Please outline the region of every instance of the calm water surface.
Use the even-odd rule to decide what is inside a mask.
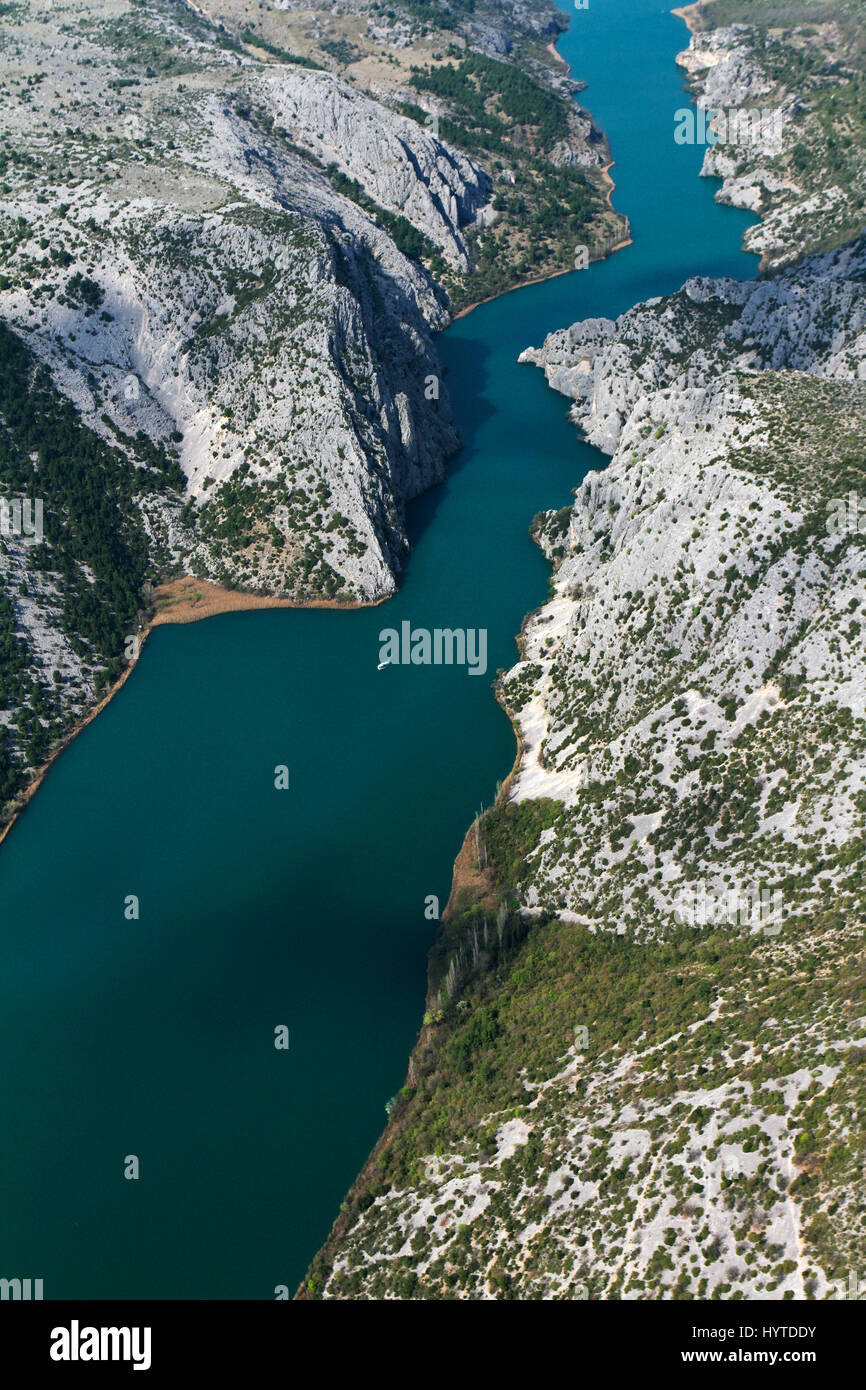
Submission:
[[[685,102],[674,54],[687,42],[686,28],[655,0],[597,0],[575,13],[559,50],[589,86],[582,99],[608,134],[615,154],[616,207],[630,216],[635,244],[604,263],[503,297],[457,322],[440,340],[452,401],[465,444],[446,484],[412,507],[413,557],[400,595],[382,608],[357,612],[252,612],[154,632],[130,682],[61,759],[0,851],[0,1277],[44,1278],[45,1298],[273,1298],[276,1284],[296,1286],[383,1125],[385,1101],[400,1087],[422,1009],[432,924],[424,920],[425,895],[447,899],[452,862],[471,816],[513,764],[514,737],[488,686],[497,668],[513,664],[519,623],[546,595],[548,568],[526,533],[538,509],[563,506],[587,469],[604,461],[576,439],[564,399],[547,389],[541,371],[515,363],[521,349],[581,317],[618,314],[638,300],[677,289],[690,273],[753,275],[756,263],[737,249],[750,217],[713,203],[714,182],[696,180],[702,151],[673,144],[674,110]],[[377,668],[379,630],[405,620],[424,627],[484,627],[489,633],[489,679],[455,668]],[[290,791],[274,790],[275,765],[291,767]],[[129,893],[140,898],[140,921],[126,921],[123,906]],[[290,1027],[289,1052],[274,1050],[274,1028]],[[123,1179],[125,1157],[139,1158],[140,1180]]]

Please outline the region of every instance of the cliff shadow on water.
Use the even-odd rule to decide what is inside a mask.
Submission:
[[[424,540],[425,534],[435,521],[446,491],[460,472],[470,464],[475,450],[479,430],[495,411],[495,404],[487,398],[486,392],[490,375],[490,349],[481,336],[448,342],[443,365],[443,385],[448,394],[455,417],[461,421],[459,450],[449,461],[446,480],[412,501],[407,511],[407,528],[410,544],[407,572],[411,570],[413,555]],[[475,402],[475,409],[470,412],[466,404],[470,400]],[[444,341],[440,338],[440,349]]]
[[[489,689],[496,670],[513,665],[521,622],[545,597],[550,569],[528,534],[535,512],[565,506],[587,468],[603,466],[604,458],[578,441],[565,404],[517,354],[553,329],[677,287],[693,271],[748,274],[753,264],[734,249],[745,217],[715,205],[692,150],[678,160],[670,131],[683,84],[672,59],[687,31],[648,0],[611,0],[573,18],[560,49],[589,86],[582,97],[612,138],[616,205],[631,217],[636,244],[605,262],[507,295],[455,322],[438,340],[462,447],[442,485],[410,506],[413,554],[400,593],[379,609],[347,613],[276,611],[227,616],[152,633],[131,680],[61,758],[0,854],[5,994],[0,1050],[20,1060],[1,1085],[8,1140],[0,1157],[7,1202],[1,1235],[9,1271],[45,1279],[46,1297],[270,1298],[275,1285],[296,1286],[386,1120],[385,1104],[399,1089],[423,1010],[425,963],[434,933],[424,900],[448,898],[455,854],[480,802],[489,804],[514,760],[515,734]],[[377,669],[379,629],[411,623],[487,631],[489,666],[481,679],[454,665]],[[141,1180],[124,1180],[127,1154],[140,1157]],[[290,1029],[290,1049],[273,1049],[278,1024]],[[289,766],[290,787],[276,791],[274,769]],[[130,894],[141,904],[139,919],[123,915]]]

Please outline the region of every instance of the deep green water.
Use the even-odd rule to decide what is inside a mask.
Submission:
[[[385,1100],[400,1086],[420,1019],[432,925],[422,914],[427,893],[447,900],[452,862],[474,810],[512,765],[515,739],[484,680],[447,666],[377,669],[378,631],[408,618],[415,626],[488,628],[490,676],[513,663],[520,620],[546,596],[548,569],[526,534],[534,512],[564,505],[586,470],[604,461],[577,440],[564,400],[549,391],[539,370],[515,363],[519,350],[580,317],[617,314],[640,299],[674,290],[692,273],[752,275],[756,263],[737,249],[749,217],[713,203],[714,184],[696,179],[703,151],[673,144],[673,112],[685,101],[673,54],[686,43],[686,29],[655,0],[590,0],[558,47],[589,87],[582,99],[611,137],[617,207],[631,217],[635,245],[604,263],[503,297],[456,323],[440,341],[464,446],[447,483],[412,508],[413,556],[400,596],[378,609],[356,612],[257,612],[155,631],[128,685],[62,757],[0,851],[0,1277],[44,1278],[45,1297],[271,1298],[278,1283],[294,1289],[383,1125]],[[291,767],[290,791],[273,789],[276,764]],[[140,897],[140,921],[123,918],[127,894]],[[278,1024],[291,1028],[288,1053],[272,1046]],[[122,1176],[128,1154],[140,1158],[139,1181]]]

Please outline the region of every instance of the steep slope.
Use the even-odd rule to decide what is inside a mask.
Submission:
[[[407,554],[405,503],[442,479],[457,440],[432,334],[449,319],[446,285],[461,293],[473,274],[470,234],[495,220],[493,178],[476,160],[437,134],[435,117],[381,102],[301,52],[289,52],[255,32],[260,13],[236,4],[229,19],[184,0],[92,0],[44,8],[22,0],[1,13],[0,75],[6,139],[0,161],[0,319],[7,388],[2,413],[0,580],[9,654],[0,719],[5,751],[0,823],[15,809],[5,801],[132,659],[158,581],[186,573],[229,587],[297,602],[375,602],[394,592]],[[83,467],[73,496],[47,461],[52,446],[36,406],[63,422],[74,455],[123,480],[100,500],[119,535],[136,535],[136,559],[121,582],[119,554],[101,571],[85,559],[86,502],[94,493]],[[570,96],[512,66],[502,69],[529,99],[518,134],[524,139],[551,108],[568,128]],[[618,225],[599,188],[589,190],[575,173],[569,227],[601,218],[591,240]],[[39,510],[40,536],[27,535],[21,518]],[[586,150],[594,133],[584,120],[574,145]],[[16,413],[15,394],[24,393],[33,418]],[[85,615],[102,611],[98,634]],[[71,545],[76,563],[59,558]]]
[[[574,99],[582,84],[570,75],[551,43],[570,21],[550,0],[394,0],[393,4],[352,0],[336,5],[318,0],[254,9],[244,0],[219,0],[208,9],[234,43],[261,57],[297,55],[306,68],[326,67],[353,87],[479,161],[491,179],[491,197],[475,219],[460,223],[460,235],[472,264],[443,263],[435,271],[458,308],[511,286],[572,267],[579,244],[594,259],[628,236],[627,222],[609,206],[606,167],[611,158],[604,135]],[[393,210],[403,207],[403,193],[381,160],[355,159],[364,143],[377,144],[376,125],[340,126],[329,111],[320,125],[309,124],[302,111],[299,128],[308,130],[299,143],[325,161],[338,163],[344,175],[359,180],[382,205]]]
[[[376,601],[394,591],[406,554],[405,503],[440,479],[457,442],[432,334],[447,318],[446,302],[418,255],[468,265],[460,228],[486,200],[489,180],[469,159],[330,76],[261,62],[228,43],[212,24],[183,5],[91,1],[71,7],[10,6],[0,18],[6,37],[1,68],[7,137],[0,163],[0,368],[0,506],[4,651],[2,682],[2,806],[134,656],[155,582],[181,572],[292,600]],[[298,152],[314,127],[341,144],[343,167],[354,175],[380,155],[374,189],[394,211],[346,197],[318,159]]]
[[[379,117],[380,109],[321,74],[295,74],[283,67],[264,77],[260,65],[218,47],[213,35],[172,6],[93,7],[78,20],[75,40],[50,20],[26,29],[10,64],[18,93],[4,195],[6,250],[1,309],[6,321],[26,338],[91,428],[110,438],[112,426],[178,447],[178,456],[195,502],[205,502],[197,546],[184,561],[203,573],[304,598],[317,595],[375,598],[391,590],[405,550],[404,500],[442,477],[444,459],[456,444],[429,330],[444,320],[444,306],[426,272],[399,252],[386,232],[291,149],[288,139],[257,119],[256,97],[290,120],[297,83],[330,84],[331,106],[351,101],[355,129]],[[397,130],[388,158],[408,207],[457,259],[466,256],[440,197],[433,228],[428,162],[445,189],[450,175],[464,203],[484,199],[481,175],[402,117],[392,118]],[[55,154],[45,118],[77,83],[76,126]],[[311,121],[327,100],[303,88]],[[56,199],[44,191],[60,175]]]
[[[520,733],[521,757],[500,802],[477,821],[457,862],[452,903],[431,961],[427,1015],[389,1125],[310,1272],[301,1296],[333,1298],[843,1299],[866,1254],[866,1194],[864,1190],[866,738],[864,603],[866,508],[866,239],[755,282],[693,279],[676,295],[637,306],[619,320],[578,323],[524,353],[573,404],[573,421],[612,461],[586,478],[571,507],[536,518],[535,535],[554,567],[550,599],[523,627],[520,662],[500,680],[500,697]]]
[[[856,235],[866,219],[866,43],[859,0],[733,0],[703,0],[680,11],[694,31],[689,47],[677,59],[689,74],[700,107],[717,114],[716,139],[708,135],[703,174],[723,179],[719,200],[760,212],[761,222],[746,233],[745,247],[761,254],[764,267],[783,265],[811,251],[828,249]]]
[[[567,868],[559,834],[532,864],[532,902],[588,908],[594,921],[596,886],[608,903],[629,884],[619,908],[619,921],[645,933],[671,917],[686,877],[717,893],[796,887],[796,914],[820,911],[830,889],[837,904],[856,903],[860,869],[852,853],[863,827],[858,795],[863,775],[857,733],[863,722],[863,644],[856,615],[862,600],[862,538],[837,518],[863,477],[866,344],[864,333],[866,240],[803,267],[795,284],[791,272],[772,283],[692,282],[672,300],[639,306],[616,323],[578,324],[566,353],[560,336],[529,357],[544,364],[551,380],[576,399],[574,417],[614,457],[610,469],[587,477],[569,514],[541,518],[538,536],[557,568],[553,601],[534,618],[524,638],[524,661],[504,680],[504,697],[515,713],[525,748],[514,796],[559,796],[568,807],[581,801],[588,784],[620,788],[598,802],[582,834],[578,859]],[[593,881],[598,855],[612,855],[603,886]],[[725,884],[715,881],[714,859],[724,858]],[[546,894],[545,860],[558,864]],[[795,768],[785,749],[801,745]]]
[[[863,243],[815,269],[815,293],[791,298],[804,322],[824,323],[823,346],[813,337],[811,371],[785,368],[782,340],[801,363],[808,354],[791,322],[781,335],[770,314],[759,321],[779,368],[722,374],[744,287],[703,281],[612,323],[576,325],[569,357],[559,336],[540,354],[559,389],[575,378],[576,418],[615,455],[608,470],[588,476],[571,510],[539,518],[537,536],[557,569],[552,596],[523,632],[523,659],[502,681],[502,698],[516,722],[524,749],[508,799],[482,819],[432,968],[428,1015],[390,1131],[349,1203],[354,1219],[311,1274],[312,1288],[327,1297],[802,1298],[834,1296],[862,1262],[866,1235],[861,1155],[866,1019],[862,924],[866,906],[866,721],[861,610],[866,562],[860,531],[841,526],[838,502],[863,483],[866,392],[855,347],[862,308]],[[838,290],[845,307],[837,317],[825,311]]]

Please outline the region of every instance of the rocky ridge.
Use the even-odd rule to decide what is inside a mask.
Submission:
[[[0,540],[8,667],[0,712],[2,801],[130,658],[155,580],[185,571],[228,585],[297,600],[375,601],[394,591],[406,554],[405,503],[440,480],[457,442],[432,333],[447,321],[446,300],[417,254],[428,252],[459,269],[468,264],[462,229],[485,203],[489,180],[471,159],[332,76],[253,58],[187,5],[90,0],[45,11],[18,4],[0,18],[7,40],[0,70],[8,137],[0,165],[0,313],[9,390],[3,400],[1,493],[8,506],[42,501],[44,534],[29,537],[11,515]],[[86,475],[76,479],[74,497],[49,457],[54,446],[39,422],[38,408],[63,420],[74,452],[110,477],[114,528],[134,538],[135,564],[100,529],[101,567],[87,557]],[[334,177],[365,186],[364,207]]]
[[[277,126],[291,132],[291,139],[326,165],[334,164],[349,178],[358,179],[377,204],[403,216],[438,247],[448,260],[464,271],[470,263],[461,228],[475,222],[480,210],[490,198],[491,181],[467,156],[448,147],[412,120],[396,114],[329,75],[282,68],[278,77],[266,77],[253,90]]]
[[[676,295],[637,306],[619,319],[577,323],[522,355],[571,401],[574,423],[612,462],[586,477],[571,506],[536,518],[535,535],[554,567],[550,599],[523,627],[520,662],[500,679],[500,695],[520,735],[521,755],[506,796],[478,821],[463,850],[449,914],[431,961],[427,1016],[387,1132],[348,1199],[334,1235],[311,1269],[303,1295],[328,1298],[611,1299],[845,1299],[866,1252],[866,1202],[862,1163],[866,1025],[863,922],[866,917],[866,649],[863,642],[866,382],[864,236],[750,284],[695,278]],[[766,98],[745,48],[713,91],[714,99]],[[730,56],[732,35],[708,39]]]
[[[811,251],[827,249],[857,234],[866,219],[866,164],[864,160],[863,86],[866,58],[857,8],[844,1],[821,17],[814,6],[790,5],[783,23],[772,0],[758,0],[746,10],[734,0],[709,0],[684,11],[695,33],[677,60],[688,74],[698,107],[710,112],[767,115],[763,123],[739,118],[731,135],[708,144],[701,173],[722,179],[719,200],[760,213],[761,222],[747,231],[743,245],[761,256],[763,268],[784,265]],[[721,23],[729,15],[749,22]]]
[[[866,826],[866,666],[861,621],[866,560],[860,529],[838,521],[864,478],[863,241],[768,282],[692,281],[676,296],[638,306],[618,320],[582,323],[526,353],[574,403],[574,420],[613,460],[585,479],[572,508],[539,517],[535,533],[555,568],[551,598],[524,627],[521,662],[501,679],[501,696],[519,731],[522,753],[508,799],[480,820],[474,880],[458,890],[432,971],[427,1017],[390,1133],[348,1208],[355,1216],[311,1273],[311,1289],[325,1297],[826,1299],[844,1297],[866,1241],[861,1152],[864,1073],[863,938]]]
[[[40,9],[23,0],[0,14],[5,39],[0,76],[8,138],[0,162],[0,314],[7,395],[1,403],[0,495],[9,505],[41,499],[45,529],[37,545],[13,523],[1,535],[3,656],[10,670],[0,697],[0,806],[134,656],[156,582],[185,572],[227,586],[296,601],[372,602],[393,593],[406,557],[405,503],[441,479],[457,441],[433,336],[449,319],[444,283],[460,285],[471,270],[470,236],[495,221],[492,178],[478,160],[437,135],[435,113],[396,108],[411,89],[347,71],[355,48],[311,19],[323,47],[294,31],[297,14],[268,14],[304,41],[289,52],[244,4],[203,8],[188,0],[87,0]],[[38,412],[62,421],[73,451],[105,478],[118,534],[129,535],[137,560],[113,544],[107,519],[88,540],[83,473],[70,491]],[[532,46],[547,32],[549,5],[497,9],[503,25]],[[583,113],[563,159],[580,158],[598,136]],[[432,52],[415,17],[407,28],[410,55]],[[372,46],[392,61],[398,36],[389,32]],[[27,378],[24,409],[17,411],[13,369]],[[580,214],[593,204],[583,185],[574,184]],[[550,96],[532,86],[544,111]]]
[[[859,532],[838,531],[836,507],[859,482],[860,437],[866,404],[866,239],[765,282],[691,280],[677,296],[640,305],[617,321],[587,321],[522,356],[544,368],[550,384],[576,401],[571,412],[589,440],[613,456],[609,469],[587,475],[571,511],[540,519],[538,537],[556,566],[553,601],[534,618],[524,636],[524,660],[503,681],[503,696],[515,712],[525,749],[514,796],[554,796],[576,804],[584,787],[600,778],[593,749],[606,767],[656,768],[664,794],[634,789],[635,801],[655,800],[627,838],[627,848],[665,837],[661,823],[674,814],[680,826],[699,823],[705,778],[688,769],[701,750],[734,749],[752,724],[789,725],[808,685],[810,718],[862,722],[866,709],[859,695],[864,656],[856,620],[849,629],[839,616],[858,609],[862,584]],[[759,805],[780,803],[776,817],[758,813],[754,831],[767,820],[775,855],[780,839],[793,859],[823,830],[842,844],[861,832],[857,795],[864,772],[847,737],[832,775],[795,796],[780,773],[762,782]],[[648,902],[641,893],[620,916],[646,930],[648,903],[662,898],[669,916],[682,874],[665,855],[648,875]],[[592,902],[592,881],[560,864],[558,905]],[[759,840],[744,845],[747,873],[775,877],[772,860],[759,865]],[[533,868],[532,902],[542,901],[542,852]],[[816,885],[816,907],[829,885]],[[629,857],[620,843],[615,861]]]

